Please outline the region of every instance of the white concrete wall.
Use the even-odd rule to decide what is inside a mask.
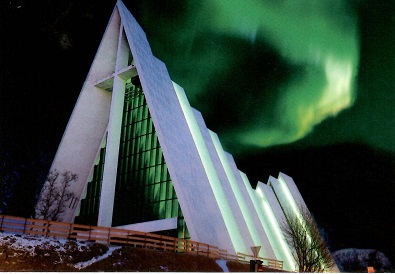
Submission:
[[[258,187],[263,193],[268,206],[270,207],[268,214],[272,214],[273,219],[271,225],[273,230],[277,237],[276,241],[280,249],[278,253],[278,259],[284,261],[284,269],[291,271],[295,270],[296,263],[292,255],[292,252],[287,243],[283,235],[281,227],[286,221],[285,216],[280,205],[277,200],[273,191],[270,186],[266,184],[260,183]],[[270,176],[269,180],[275,178]],[[275,230],[279,231],[277,234]]]
[[[253,239],[253,246],[262,246],[266,241],[262,239],[262,235],[258,232],[258,228],[255,226],[253,214],[255,213],[252,202],[249,198],[248,192],[247,191],[247,187],[252,189],[251,185],[247,186],[244,185],[244,182],[237,167],[234,159],[232,155],[226,152],[225,154],[229,168],[229,171],[232,175],[234,182],[233,190],[237,198],[239,204],[241,208],[243,219],[245,219],[249,231]],[[263,253],[265,249],[261,249],[261,254],[264,255]],[[251,252],[249,248],[249,253]]]
[[[281,172],[280,171],[278,178],[279,181],[283,181],[286,185],[290,192],[295,202],[298,206],[303,206],[307,208],[307,206],[302,196],[293,179],[293,178]]]
[[[286,222],[285,216],[280,204],[277,199],[273,190],[269,185],[269,183],[272,183],[277,181],[277,179],[271,176],[270,176],[268,180],[268,184],[261,184],[262,188],[261,188],[263,191],[275,215],[277,220],[280,225],[285,222]]]
[[[164,64],[153,56],[144,32],[120,0],[118,1],[106,30],[91,68],[65,132],[52,166],[60,171],[69,170],[79,176],[79,181],[72,189],[79,198],[86,184],[107,127],[108,134],[101,200],[98,225],[111,226],[116,179],[125,86],[124,78],[118,76],[118,72],[127,66],[129,47],[133,55],[134,60],[168,169],[192,239],[197,241],[215,245],[232,253],[238,252],[251,253],[250,246],[262,246],[260,256],[284,260],[284,269],[294,270],[294,266],[279,233],[279,225],[284,217],[279,204],[270,186],[259,183],[256,191],[252,189],[245,174],[238,170],[232,156],[224,151],[216,134],[208,130],[200,113],[191,108],[182,88],[172,82]],[[305,203],[291,177],[281,173],[278,180],[272,177],[268,181],[273,187],[281,204],[288,205],[292,196],[294,203]],[[176,218],[165,220],[136,224],[132,226],[144,231],[153,226],[157,230],[176,226]],[[113,78],[113,93],[94,87],[98,80],[106,78]],[[74,211],[68,211],[65,221],[72,221]],[[124,26],[126,37],[121,33]]]
[[[211,182],[213,190],[214,189],[218,188],[221,193],[217,193],[216,198],[221,210],[222,215],[227,226],[228,231],[232,240],[235,244],[235,249],[239,252],[249,252],[249,248],[253,242],[250,234],[248,230],[241,211],[231,187],[230,183],[219,156],[212,139],[211,133],[207,128],[200,112],[194,109],[192,114],[198,124],[196,124],[204,140],[203,146],[205,146],[208,153],[207,157],[209,157],[210,165],[215,174],[215,181]]]
[[[98,219],[98,226],[112,227],[112,221],[114,202],[116,182],[119,150],[122,122],[125,93],[125,80],[115,74],[114,79],[112,94],[111,108],[110,113],[108,127],[108,132],[106,150],[101,194]],[[129,46],[122,32],[123,26],[122,21],[119,26],[119,31],[117,55],[115,70],[117,72],[127,66],[128,56],[129,51],[128,48]]]
[[[278,260],[282,260],[284,264],[284,270],[294,271],[295,269],[294,261],[290,252],[288,246],[285,241],[279,224],[276,218],[270,203],[265,193],[265,187],[269,187],[261,182],[258,182],[256,189],[262,208],[263,213],[268,224],[267,223],[268,228],[265,230],[268,234],[271,244]]]
[[[153,221],[138,223],[120,226],[115,227],[121,229],[140,231],[143,232],[155,232],[159,231],[177,229],[177,217],[173,218],[167,219]]]
[[[250,183],[245,173],[240,171],[240,176],[244,184],[247,196],[246,200],[249,205],[253,219],[255,227],[260,236],[260,244],[257,244],[257,246],[261,246],[261,251],[260,249],[259,255],[265,258],[275,258],[275,255],[267,234],[262,223],[265,222],[264,217],[262,212],[262,208],[257,199],[256,191],[252,188]]]
[[[270,184],[276,195],[276,199],[279,201],[285,213],[289,212],[292,214],[300,214],[302,207],[306,209],[310,212],[303,198],[292,177],[280,172],[277,180],[270,176],[268,184]],[[336,264],[328,271],[333,272],[340,272]]]
[[[120,1],[116,4],[119,9],[138,72],[155,127],[175,190],[184,215],[185,220],[192,239],[216,245],[226,249],[233,253],[235,250],[232,244],[219,208],[213,193],[205,170],[182,110],[165,65],[153,56],[144,32]]]
[[[276,236],[273,232],[267,213],[264,208],[262,198],[258,191],[252,191],[249,193],[255,209],[257,213],[260,222],[268,239],[273,253],[271,258],[273,258],[277,259],[279,253],[279,249],[277,247]]]
[[[69,121],[61,141],[59,145],[58,150],[51,167],[51,170],[57,170],[60,172],[68,170],[78,175],[78,180],[76,184],[72,185],[72,190],[76,197],[80,197],[83,190],[86,184],[92,164],[95,159],[107,126],[109,117],[111,100],[111,93],[97,88],[93,85],[96,81],[112,73],[115,64],[117,48],[120,18],[115,8],[101,42],[95,58],[93,62]],[[67,209],[62,219],[67,222],[73,220],[75,209]]]
[[[279,202],[282,206],[282,209],[286,212],[293,212],[298,215],[300,211],[300,206],[307,207],[303,199],[292,178],[280,172],[278,179],[271,177],[268,183],[273,189]]]
[[[252,219],[240,190],[240,186],[235,176],[235,171],[238,173],[237,168],[234,170],[229,162],[228,154],[224,151],[218,137],[214,132],[210,131],[211,138],[219,158],[221,164],[225,172],[227,180],[224,182],[222,182],[226,184],[226,191],[229,201],[231,201],[233,212],[237,213],[237,223],[242,234],[246,247],[246,251],[240,251],[246,253],[250,253],[251,251],[250,247],[258,245],[259,239],[255,229],[252,225]]]

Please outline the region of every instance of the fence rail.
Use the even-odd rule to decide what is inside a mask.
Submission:
[[[268,267],[276,269],[283,269],[283,261],[276,260],[267,258],[259,257],[254,258],[254,256],[252,255],[242,253],[238,252],[238,256],[237,260],[240,261],[244,262],[248,262],[251,260],[260,260],[264,262],[262,264]]]
[[[0,215],[0,232],[6,232],[26,234],[50,237],[64,238],[71,239],[98,242],[106,244],[129,245],[136,247],[147,248],[184,253],[190,253],[207,256],[211,258],[218,258],[235,261],[244,262],[248,262],[252,259],[255,259],[252,255],[240,253],[235,254],[230,254],[225,250],[220,249],[216,246],[190,240],[182,239],[166,236],[145,232],[115,228],[92,226],[61,222],[52,221],[3,215]],[[283,262],[272,259],[258,257],[257,259],[262,260],[264,265],[272,268],[279,269],[283,269]]]

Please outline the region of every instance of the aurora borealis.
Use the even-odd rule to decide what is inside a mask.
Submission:
[[[206,1],[206,5],[218,5],[209,8],[214,22],[210,22],[211,31],[233,36],[244,39],[252,44],[257,43],[257,38],[265,41],[278,53],[285,63],[296,66],[299,73],[289,72],[290,79],[282,83],[274,89],[277,93],[277,97],[273,103],[273,122],[268,121],[272,126],[265,126],[263,121],[267,120],[267,115],[258,114],[248,126],[237,131],[235,138],[243,144],[247,144],[264,147],[279,144],[289,143],[302,138],[312,130],[314,126],[329,116],[334,115],[353,104],[354,95],[353,84],[358,62],[357,52],[358,48],[355,21],[354,16],[344,11],[345,7],[344,2],[327,3],[308,1],[285,1],[277,3],[271,3],[267,1],[235,1],[231,3],[224,1]],[[269,108],[268,104],[262,104],[261,108]],[[351,21],[351,25],[346,24]]]
[[[394,177],[395,173],[395,77],[395,51],[393,45],[395,38],[395,2],[377,3],[370,1],[320,1],[302,0],[298,1],[206,0],[197,4],[193,1],[174,1],[151,4],[142,1],[137,13],[155,54],[166,63],[173,80],[184,87],[192,106],[201,111],[209,128],[217,132],[225,149],[236,156],[239,168],[246,172],[252,182],[263,181],[270,175],[276,176],[280,170],[293,177],[312,211],[328,233],[331,247],[335,249],[357,246],[376,246],[395,258],[395,242],[389,239],[395,237],[392,227],[395,223],[395,205],[392,197],[395,193]]]
[[[172,14],[168,21],[163,22],[165,31],[161,28],[150,35],[161,43],[176,48],[166,61],[174,79],[191,88],[186,88],[193,105],[200,109],[201,104],[213,116],[222,116],[216,112],[217,100],[210,106],[205,97],[226,96],[238,96],[236,107],[232,100],[223,100],[221,104],[229,104],[228,109],[234,108],[232,119],[224,130],[222,137],[245,146],[265,147],[297,141],[312,131],[315,125],[353,105],[355,97],[355,78],[357,74],[359,57],[359,42],[356,16],[346,2],[338,1],[327,3],[316,1],[282,1],[274,4],[269,1],[200,1],[198,5],[187,2],[184,16],[187,27],[175,27],[178,18]],[[260,78],[265,77],[269,78],[278,70],[281,76],[272,87],[267,84],[256,85],[253,79],[243,78],[243,66],[253,66],[255,71],[248,72]],[[269,63],[270,70],[264,67],[265,52],[258,52],[263,48],[275,55],[278,63]],[[251,100],[256,100],[252,116],[248,115],[248,119],[243,118]],[[232,75],[237,77],[232,81],[249,81],[246,83],[234,85],[230,79]],[[145,18],[151,18],[150,9]],[[267,100],[267,93],[270,93],[271,100]],[[224,93],[225,88],[233,91]],[[255,98],[244,98],[252,95]]]
[[[265,0],[124,0],[125,4],[135,16],[146,33],[154,54],[165,63],[173,80],[183,87],[192,106],[201,112],[209,128],[218,134],[225,149],[234,155],[240,169],[254,182],[258,180],[265,182],[269,175],[277,176],[280,171],[292,177],[300,189],[310,209],[327,232],[334,250],[347,247],[377,248],[395,260],[394,207],[395,179],[395,1],[355,0],[281,0],[277,1]],[[2,33],[0,57],[1,149],[1,157],[30,168],[32,162],[44,170],[48,169],[115,4],[115,1],[97,2],[68,0],[56,2],[42,0],[36,3],[11,0],[10,4],[0,3]],[[27,200],[26,191],[20,191],[23,202]],[[61,38],[67,37],[67,48]],[[49,160],[43,161],[43,153]]]

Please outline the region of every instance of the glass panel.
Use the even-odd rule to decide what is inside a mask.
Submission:
[[[165,219],[166,217],[166,205],[165,201],[161,201],[160,203],[159,201],[159,219]]]
[[[118,167],[114,208],[112,225],[115,226],[141,222],[151,221],[160,219],[178,217],[178,202],[167,168],[159,142],[146,101],[140,86],[133,83],[139,83],[138,78],[134,78],[126,84],[128,92],[125,100],[121,134],[121,140],[119,152]],[[97,172],[96,178],[101,182],[102,172]],[[96,201],[92,204],[92,208],[98,208],[98,202]]]
[[[164,200],[168,197],[166,197],[166,193],[167,187],[166,187],[168,183],[171,184],[168,182],[163,182],[162,184],[161,182],[160,196],[160,200]]]
[[[172,211],[171,215],[174,216],[178,216],[178,200],[176,199],[172,199]]]
[[[171,199],[176,196],[173,196],[173,187],[171,183],[170,183],[168,184],[167,185],[167,198],[169,199]]]
[[[167,200],[166,203],[166,218],[171,218],[172,216],[172,200]]]

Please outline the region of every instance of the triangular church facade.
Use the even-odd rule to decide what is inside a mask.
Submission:
[[[233,156],[224,151],[216,134],[207,128],[201,114],[190,106],[183,89],[171,80],[165,65],[153,55],[144,32],[122,2],[118,1],[115,7],[54,159],[51,170],[68,170],[78,175],[78,183],[72,186],[74,197],[63,216],[63,221],[110,227],[120,227],[149,232],[164,233],[181,238],[186,238],[220,247],[231,253],[251,253],[250,247],[261,246],[259,256],[283,261],[285,270],[295,270],[295,262],[281,233],[280,225],[285,219],[282,209],[290,204],[305,204],[292,178],[280,173],[278,180],[270,176],[268,184],[259,182],[256,189],[252,188],[247,176],[237,169]]]

